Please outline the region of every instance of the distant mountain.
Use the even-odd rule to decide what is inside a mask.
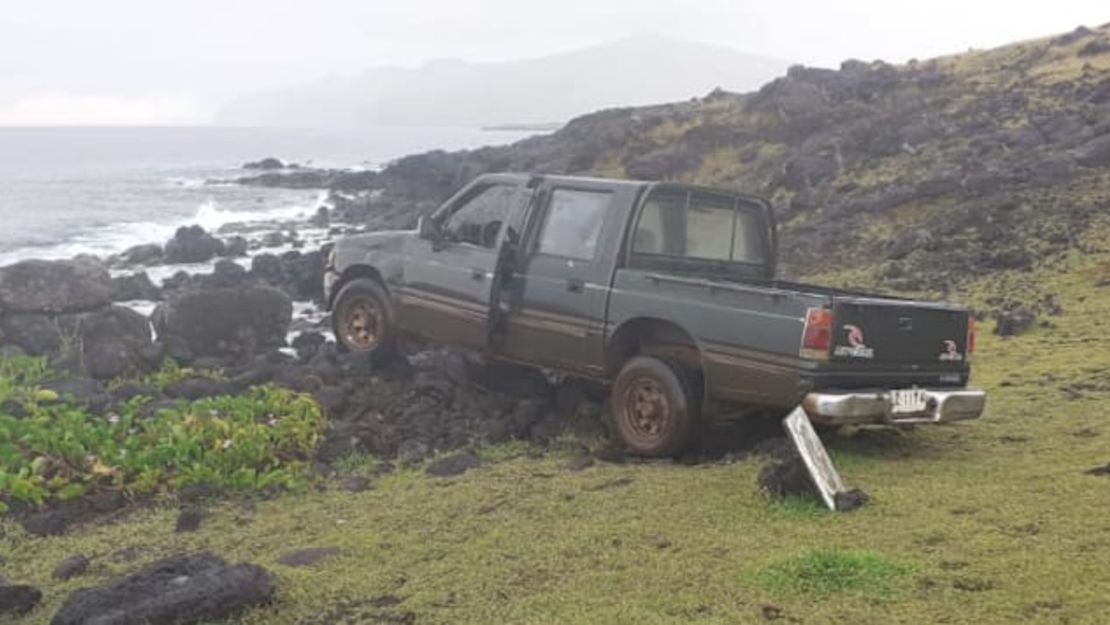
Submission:
[[[617,106],[640,105],[685,99],[706,94],[716,88],[738,91],[750,91],[786,71],[789,61],[761,57],[718,46],[674,40],[658,36],[641,36],[544,58],[500,63],[472,63],[454,60],[434,61],[417,68],[377,67],[352,76],[330,77],[316,82],[246,95],[226,104],[216,115],[217,124],[357,127],[367,125],[508,125],[562,122],[586,111]]]

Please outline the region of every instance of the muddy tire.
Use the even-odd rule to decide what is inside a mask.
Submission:
[[[613,429],[630,453],[647,456],[672,456],[683,452],[692,438],[700,413],[700,392],[692,381],[692,376],[681,367],[668,361],[650,356],[638,356],[629,360],[622,368],[611,389],[610,408]]]
[[[355,279],[343,286],[337,294],[332,313],[332,326],[340,351],[367,354],[376,363],[384,363],[396,356],[396,338],[392,330],[392,309],[388,294],[378,282],[370,279]]]

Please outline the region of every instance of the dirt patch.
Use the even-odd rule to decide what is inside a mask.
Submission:
[[[993,590],[995,586],[993,581],[980,578],[972,578],[958,578],[953,581],[952,586],[957,590],[968,592],[983,592]]]

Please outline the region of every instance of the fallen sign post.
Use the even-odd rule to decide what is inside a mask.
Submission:
[[[867,497],[856,490],[848,491],[803,408],[799,406],[783,419],[783,426],[802,460],[817,491],[827,507],[832,511],[853,509],[861,503],[860,496]]]

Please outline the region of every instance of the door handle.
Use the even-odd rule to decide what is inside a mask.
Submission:
[[[483,281],[486,277],[486,272],[483,270],[475,268],[471,268],[471,276],[474,281]]]
[[[567,292],[576,293],[581,293],[584,288],[584,283],[582,280],[574,279],[567,279],[565,284]]]

